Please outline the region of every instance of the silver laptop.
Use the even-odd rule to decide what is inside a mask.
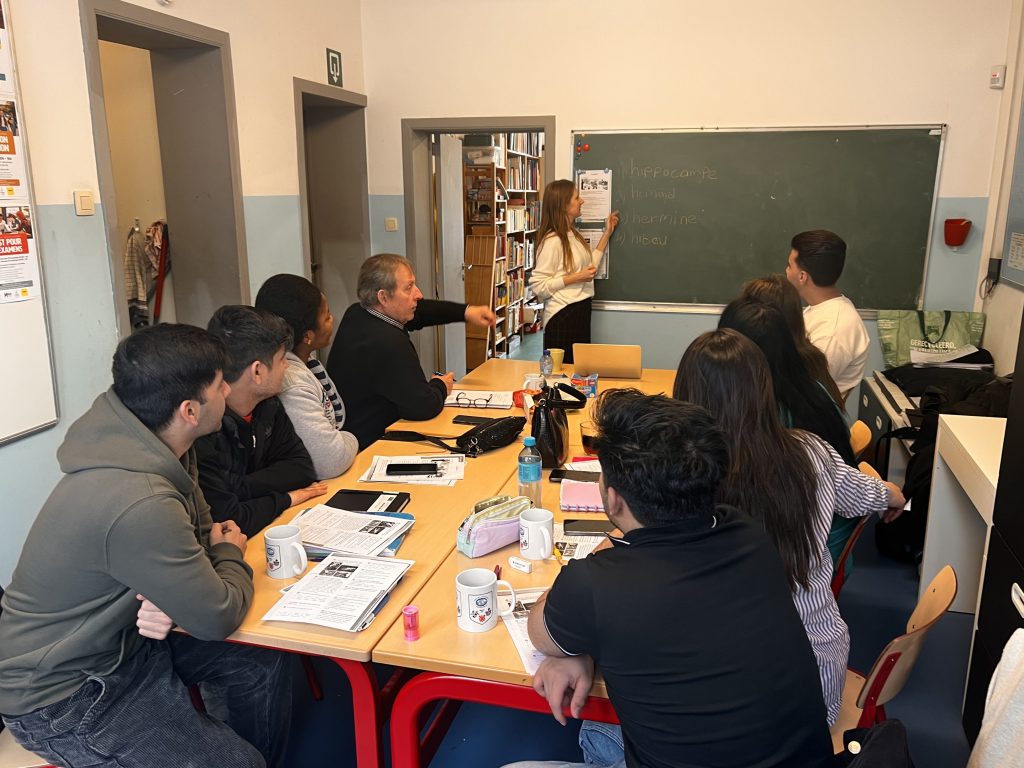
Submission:
[[[638,345],[595,344],[573,343],[574,371],[579,374],[586,375],[597,373],[602,377],[626,379],[640,379],[642,374],[642,347]]]

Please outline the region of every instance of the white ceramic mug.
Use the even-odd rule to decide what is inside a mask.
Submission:
[[[545,379],[543,375],[539,374],[528,374],[525,378],[523,384],[523,390],[538,391],[542,390],[545,384]]]
[[[532,508],[521,513],[519,531],[521,556],[531,560],[545,560],[552,555],[553,541],[553,513],[545,509]]]
[[[484,568],[472,568],[460,572],[456,579],[456,610],[459,629],[470,632],[483,632],[492,629],[496,624],[499,615],[503,616],[511,614],[516,603],[516,596],[512,585],[503,580],[498,580],[494,572]],[[499,609],[497,598],[497,588],[500,583],[511,592],[511,602],[505,610]]]
[[[302,575],[305,571],[309,561],[301,542],[301,531],[297,525],[280,525],[268,529],[264,535],[267,561],[267,574],[273,578],[284,579]]]

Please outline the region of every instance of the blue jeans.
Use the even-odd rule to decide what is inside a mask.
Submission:
[[[283,765],[291,712],[290,666],[288,656],[270,650],[221,642],[206,642],[173,633],[165,642],[150,641],[108,676],[92,676],[71,696],[27,714],[3,719],[16,740],[24,747],[56,765],[96,768],[207,768],[259,768]],[[200,682],[221,689],[226,701],[230,726],[193,708],[186,686]]]
[[[604,768],[625,768],[624,748],[621,728],[617,725],[588,720],[583,722],[579,737],[579,743],[584,755],[585,763],[575,763],[559,761],[524,761],[506,765],[502,768],[593,768],[598,765]]]
[[[613,766],[624,765],[624,745],[621,727],[617,725],[602,722],[585,720],[582,725],[579,735],[579,743],[584,755],[585,765],[590,766]]]

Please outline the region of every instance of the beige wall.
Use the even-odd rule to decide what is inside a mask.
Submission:
[[[988,67],[1005,60],[1011,0],[977,0],[967,13],[961,0],[864,0],[854,3],[823,3],[818,0],[782,0],[776,3],[649,0],[632,4],[600,0],[584,4],[531,0],[482,4],[474,0],[364,2],[363,15],[367,81],[371,194],[401,194],[400,117],[556,114],[559,177],[570,174],[569,136],[572,129],[719,126],[808,126],[947,122],[950,126],[939,189],[942,196],[986,196],[1002,92],[988,89]],[[394,51],[416,51],[416,67]]]
[[[294,0],[284,4],[275,0],[180,0],[166,8],[150,0],[127,0],[139,6],[224,31],[230,35],[239,135],[243,195],[298,194],[292,77],[298,77],[319,82],[326,82],[325,48],[342,51],[345,88],[364,91],[360,0]],[[78,0],[10,0],[16,53],[29,128],[36,198],[39,205],[71,203],[71,188],[98,188]]]

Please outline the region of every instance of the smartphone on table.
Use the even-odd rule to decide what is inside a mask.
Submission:
[[[592,535],[603,536],[615,530],[615,525],[606,519],[574,519],[570,518],[563,521],[563,530],[566,535]]]
[[[551,482],[559,483],[565,479],[582,482],[599,482],[601,473],[597,472],[590,472],[579,470],[569,470],[561,468],[556,468],[551,471],[549,478]]]
[[[439,466],[435,463],[413,463],[409,464],[399,463],[394,463],[387,466],[385,472],[388,475],[425,475],[436,474]]]

